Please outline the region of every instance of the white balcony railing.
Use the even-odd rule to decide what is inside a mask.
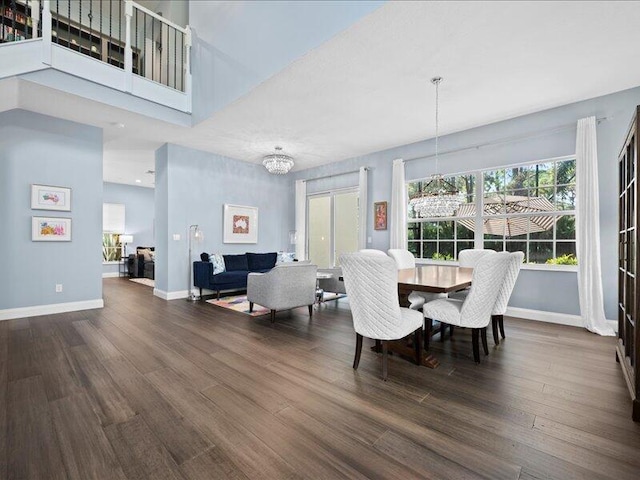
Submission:
[[[38,70],[53,68],[186,112],[191,112],[191,89],[190,58],[191,36],[189,27],[181,27],[130,0],[90,0],[74,1],[28,0],[0,0],[0,63],[12,67],[0,70],[0,78],[21,73],[20,69]],[[42,54],[39,62],[20,58],[21,53],[9,46],[30,42],[41,41]],[[25,46],[23,53],[34,51],[34,45]]]

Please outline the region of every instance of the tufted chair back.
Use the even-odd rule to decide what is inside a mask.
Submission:
[[[473,272],[471,288],[469,293],[462,307],[460,315],[460,326],[475,328],[484,328],[489,324],[495,303],[504,281],[507,270],[511,261],[511,254],[507,252],[501,252],[483,256],[477,263]]]
[[[484,257],[486,254],[495,253],[495,250],[485,249],[464,249],[459,252],[458,256],[459,266],[469,268],[474,268],[480,259]]]
[[[405,249],[388,249],[388,255],[393,258],[396,262],[398,269],[404,269],[415,268],[415,258],[413,254],[409,251]]]
[[[508,302],[514,287],[521,267],[524,259],[524,252],[514,252],[510,254],[510,262],[503,283],[492,312],[493,315],[504,315],[508,306]]]
[[[387,256],[383,251],[375,249],[361,249],[360,248],[359,253],[371,255],[386,256]]]
[[[357,333],[365,337],[383,340],[398,338],[396,331],[401,324],[401,311],[398,299],[398,275],[395,261],[382,252],[384,255],[374,255],[367,253],[358,253],[344,254],[340,256],[340,263],[343,269],[344,282],[352,313],[354,328]]]

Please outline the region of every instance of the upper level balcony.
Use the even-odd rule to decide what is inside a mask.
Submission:
[[[0,79],[51,68],[187,113],[191,113],[191,86],[190,59],[191,34],[188,26],[182,27],[130,0],[0,0]]]

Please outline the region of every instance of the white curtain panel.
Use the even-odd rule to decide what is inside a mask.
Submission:
[[[390,249],[407,249],[407,201],[404,160],[400,159],[393,160],[392,181],[392,186],[390,212]]]
[[[295,250],[296,254],[296,258],[300,261],[306,260],[306,203],[307,199],[306,188],[306,180],[296,180],[295,187],[295,218],[296,240]]]
[[[358,248],[363,249],[367,248],[367,218],[368,196],[368,172],[366,167],[360,167],[359,172],[359,201],[358,224]]]
[[[596,128],[596,118],[592,116],[578,120],[576,142],[576,174],[577,178],[576,195],[577,210],[576,221],[576,233],[578,268],[578,284],[580,308],[583,326],[590,331],[601,335],[612,336],[616,333],[607,323],[604,311],[603,292],[601,270],[600,243],[598,170]]]

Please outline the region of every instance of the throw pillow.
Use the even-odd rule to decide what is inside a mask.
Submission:
[[[259,271],[268,270],[272,269],[275,265],[277,260],[277,252],[265,253],[254,253],[246,252],[248,268],[249,271]]]
[[[211,254],[210,256],[210,260],[213,264],[213,274],[215,275],[221,273],[225,271],[225,263],[222,255],[217,253],[215,254]]]
[[[244,253],[239,255],[223,255],[225,266],[225,271],[248,271],[249,269],[247,259],[247,257]]]
[[[278,252],[278,256],[277,263],[285,263],[294,262],[295,260],[295,252],[285,252],[281,251],[283,252]]]
[[[148,262],[153,261],[153,258],[151,250],[147,248],[143,248],[145,249],[137,249],[137,250],[138,255],[143,255],[144,262]]]

